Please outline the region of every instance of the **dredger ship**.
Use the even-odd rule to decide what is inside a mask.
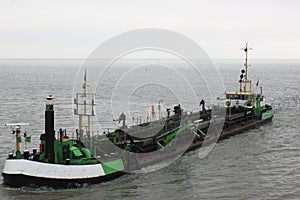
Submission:
[[[248,76],[248,55],[249,47],[246,43],[244,50],[246,54],[245,63],[240,75],[239,90],[235,92],[225,92],[224,97],[218,98],[218,105],[212,105],[209,109],[205,105],[205,101],[201,100],[200,104],[201,108],[198,112],[193,113],[184,111],[180,105],[175,105],[172,114],[170,108],[166,109],[167,116],[150,122],[140,123],[127,127],[126,122],[126,116],[122,113],[118,121],[123,123],[121,127],[101,135],[93,135],[90,127],[91,119],[94,115],[95,94],[87,91],[86,72],[84,76],[83,92],[77,93],[74,100],[75,108],[74,113],[79,116],[79,127],[75,138],[70,137],[65,130],[60,129],[56,133],[54,127],[54,105],[52,96],[47,96],[45,116],[45,133],[40,135],[40,149],[27,150],[26,143],[28,137],[24,133],[25,149],[21,152],[20,145],[22,136],[20,127],[29,124],[21,123],[6,124],[12,128],[12,132],[16,137],[16,148],[8,154],[2,174],[4,179],[3,183],[10,186],[19,187],[28,185],[41,186],[50,186],[55,188],[66,187],[73,187],[83,183],[95,183],[117,177],[129,171],[139,170],[147,166],[174,159],[186,152],[202,146],[204,141],[208,142],[214,142],[259,126],[272,120],[273,116],[272,106],[266,104],[262,91],[258,94],[253,92],[252,83]],[[212,126],[213,133],[209,134]],[[155,112],[153,106],[151,112]]]
[[[248,53],[251,49],[248,44],[242,49],[245,53],[245,62],[240,74],[238,83],[239,87],[238,91],[230,92],[225,92],[222,96],[217,99],[219,105],[213,105],[207,108],[204,100],[201,100],[199,106],[201,107],[199,111],[193,113],[184,111],[179,104],[175,106],[172,114],[170,108],[166,109],[166,117],[154,121],[142,123],[127,127],[126,123],[126,117],[122,112],[118,122],[122,122],[122,126],[101,136],[87,137],[84,138],[85,143],[91,147],[97,155],[104,157],[111,152],[118,154],[123,154],[123,158],[126,170],[139,170],[144,167],[161,162],[165,162],[167,158],[173,158],[185,152],[202,146],[204,140],[208,144],[227,138],[233,135],[242,133],[250,129],[255,128],[265,123],[272,121],[273,115],[272,106],[265,104],[265,98],[262,93],[262,89],[260,86],[260,93],[253,92],[253,85],[248,72]],[[122,153],[124,149],[132,153],[126,154]],[[155,112],[152,106],[152,115]],[[160,101],[158,107],[160,110]],[[258,81],[256,85],[258,88]]]

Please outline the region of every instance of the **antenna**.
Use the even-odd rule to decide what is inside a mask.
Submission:
[[[86,96],[87,83],[86,80],[86,67],[85,70],[84,79],[83,86],[84,92],[84,96]]]
[[[27,126],[31,124],[27,123],[6,123],[5,126],[17,126],[21,127],[22,126]]]

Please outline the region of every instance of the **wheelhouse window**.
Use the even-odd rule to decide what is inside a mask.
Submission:
[[[247,95],[233,94],[226,94],[226,98],[228,99],[237,100],[248,100],[253,99],[253,96],[251,95]]]

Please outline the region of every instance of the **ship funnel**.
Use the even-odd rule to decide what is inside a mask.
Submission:
[[[49,95],[46,99],[45,121],[45,158],[47,158],[49,163],[54,163],[54,140],[55,136],[54,129],[54,103],[53,96],[51,95]]]

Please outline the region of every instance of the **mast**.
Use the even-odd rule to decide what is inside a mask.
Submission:
[[[84,94],[86,96],[87,83],[86,80],[86,67],[85,69],[84,80],[83,84]]]
[[[86,134],[89,138],[90,135],[91,127],[90,123],[91,119],[91,117],[95,115],[94,113],[95,99],[95,93],[88,92],[87,89],[89,85],[87,83],[87,77],[86,68],[85,70],[83,83],[82,85],[83,91],[81,92],[76,93],[76,97],[74,100],[76,107],[74,110],[74,114],[79,116],[79,132],[81,139],[83,136],[84,130],[85,128]]]
[[[244,64],[245,70],[242,70],[241,80],[243,78],[245,79],[241,82],[240,87],[240,91],[242,91],[242,82],[244,83],[244,87],[243,90],[246,94],[247,90],[247,84],[249,84],[249,92],[252,93],[252,84],[250,79],[248,79],[248,68],[250,65],[248,63],[248,51],[253,49],[250,47],[249,46],[247,42],[244,48],[241,49],[244,50],[245,54],[245,62]]]
[[[159,100],[158,104],[159,102],[158,107],[158,119],[162,118],[161,117],[161,103],[164,101],[160,100]]]
[[[8,123],[4,125],[7,126],[12,126],[10,127],[12,134],[16,134],[16,139],[15,143],[16,147],[16,158],[21,158],[20,144],[21,142],[21,126],[26,126],[24,125],[28,126],[30,124],[28,123]]]
[[[245,65],[244,63],[245,69],[245,84],[248,80],[248,43],[246,43],[246,45],[244,49],[246,55],[245,60]]]

